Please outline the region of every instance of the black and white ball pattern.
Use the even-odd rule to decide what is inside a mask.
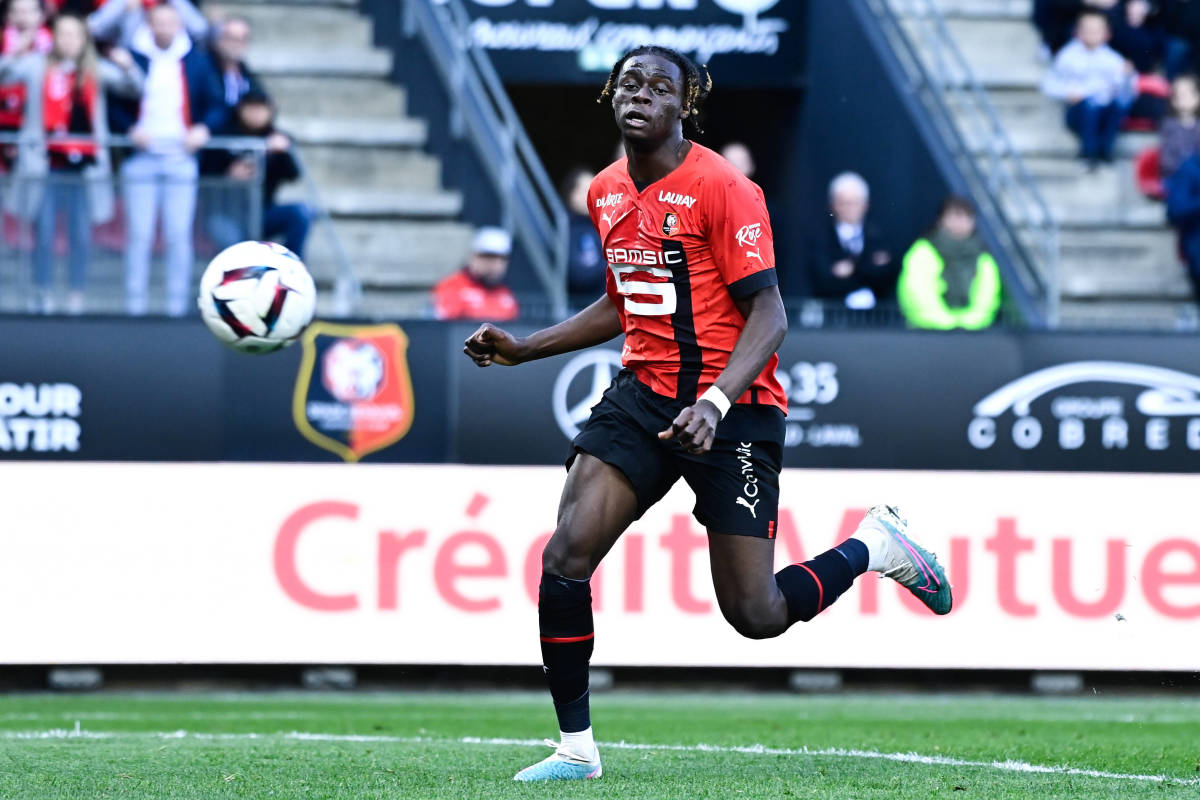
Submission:
[[[288,249],[275,243],[247,241],[231,246],[220,253],[211,261],[201,278],[198,305],[205,324],[221,341],[242,352],[258,354],[271,352],[287,346],[300,336],[311,321],[315,312],[316,292],[313,279],[300,259]]]

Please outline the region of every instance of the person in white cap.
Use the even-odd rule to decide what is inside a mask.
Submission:
[[[440,320],[478,320],[489,319],[512,320],[518,316],[519,307],[515,297],[504,282],[512,247],[512,236],[502,228],[486,226],[479,228],[473,239],[471,255],[463,268],[439,282],[433,289],[434,314]]]

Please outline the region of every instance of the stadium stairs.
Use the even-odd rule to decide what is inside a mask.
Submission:
[[[991,99],[1014,147],[1022,156],[1060,226],[1061,324],[1065,327],[1193,328],[1197,315],[1178,255],[1175,234],[1166,224],[1163,204],[1145,198],[1138,190],[1134,176],[1134,157],[1157,142],[1157,134],[1123,132],[1119,138],[1116,163],[1090,173],[1077,158],[1078,143],[1065,127],[1060,103],[1042,96],[1039,86],[1048,65],[1039,54],[1040,39],[1031,21],[1031,0],[938,0],[953,38]],[[903,4],[897,4],[897,13],[904,14]]]
[[[357,315],[372,317],[426,316],[430,286],[463,264],[472,228],[459,220],[462,197],[441,187],[441,161],[423,151],[427,136],[426,122],[405,115],[405,91],[390,82],[391,55],[371,46],[371,23],[356,12],[356,4],[339,0],[273,0],[266,2],[220,3],[221,10],[250,19],[254,37],[248,61],[275,99],[280,112],[279,127],[292,135],[338,233],[352,269],[363,285],[363,301]],[[328,288],[337,276],[338,256],[329,238],[313,230],[306,259],[319,284]],[[281,190],[282,201],[306,199],[301,184],[294,184]]]

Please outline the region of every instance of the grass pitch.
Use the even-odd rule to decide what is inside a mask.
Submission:
[[[837,695],[820,697],[756,694],[607,693],[594,697],[593,725],[602,744],[605,778],[581,784],[516,785],[510,776],[550,752],[536,740],[557,730],[546,696],[521,692],[300,694],[292,693],[35,695],[0,696],[0,798],[139,798],[489,798],[771,798],[1089,798],[1200,798],[1200,699],[1053,699],[948,695]]]

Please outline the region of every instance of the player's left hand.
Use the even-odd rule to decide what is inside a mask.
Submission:
[[[707,400],[702,400],[685,409],[675,418],[670,427],[657,435],[662,440],[676,439],[687,452],[694,454],[701,454],[709,451],[715,438],[715,432],[721,417],[718,408]]]

